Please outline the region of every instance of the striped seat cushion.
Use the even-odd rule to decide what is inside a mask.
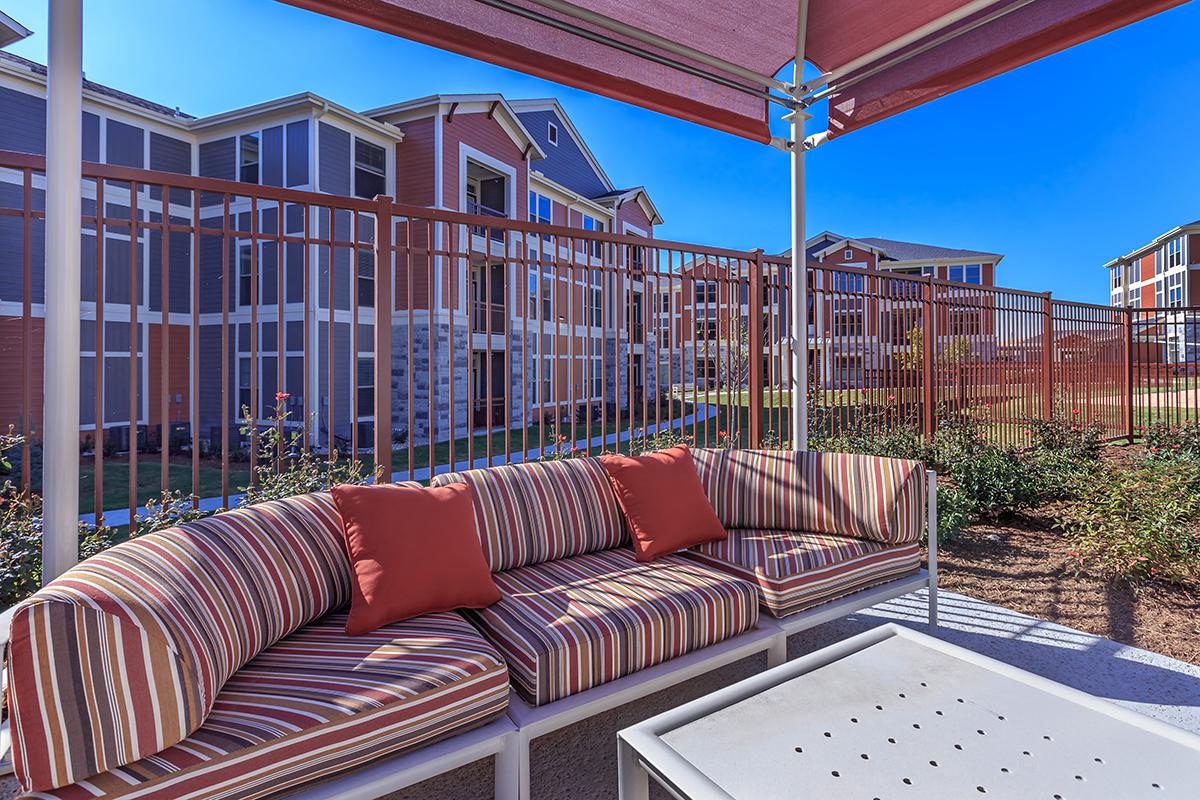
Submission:
[[[916,542],[896,545],[839,535],[755,529],[731,529],[726,539],[701,545],[688,552],[687,557],[757,584],[763,605],[773,616],[781,617],[917,571],[920,563],[919,546]]]
[[[628,532],[605,471],[597,457],[556,461],[523,463],[435,476],[430,484],[437,486],[458,482],[468,483],[473,487],[478,529],[489,566],[496,572],[574,555],[613,548],[628,542]]]
[[[348,601],[350,575],[337,513],[329,494],[312,494],[225,513],[131,540],[77,565],[24,602],[13,619],[7,670],[15,772],[25,790],[44,790],[66,785],[149,756],[183,740],[203,723],[225,681],[264,648]]]
[[[31,796],[72,800],[102,796],[144,800],[172,800],[185,797],[242,800],[265,797],[467,729],[500,715],[508,704],[508,675],[500,656],[462,617],[453,613],[432,614],[389,625],[361,637],[345,635],[346,613],[335,613],[304,628],[263,651],[225,683],[206,722],[183,741],[152,756],[53,791]]]
[[[632,549],[621,548],[571,557],[503,572],[494,576],[503,598],[486,609],[463,612],[475,621],[507,661],[514,686],[524,699],[535,705],[548,703],[740,634],[756,625],[758,604],[753,586],[674,555],[643,563],[636,562]]]
[[[750,528],[819,532],[864,538],[890,544],[914,542],[922,537],[925,520],[926,482],[924,466],[919,462],[854,454],[728,449],[695,449],[692,453],[701,481],[718,516],[726,528]]]

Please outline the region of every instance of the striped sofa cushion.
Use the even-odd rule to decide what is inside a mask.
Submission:
[[[224,684],[205,723],[180,743],[150,757],[36,797],[78,800],[100,796],[145,800],[174,800],[181,797],[244,800],[265,797],[470,728],[496,717],[506,708],[509,688],[506,668],[495,650],[457,613],[432,614],[386,626],[362,637],[345,635],[346,613],[334,613],[302,629],[261,652]]]
[[[204,722],[222,685],[263,648],[348,601],[350,576],[337,513],[329,494],[312,494],[229,512],[125,542],[72,568],[26,601],[14,616],[7,669],[15,771],[25,790],[60,787],[151,755],[184,739]]]
[[[917,571],[921,562],[918,543],[890,545],[874,541],[830,534],[731,528],[726,539],[701,545],[686,553],[689,558],[757,584],[764,607],[775,617],[781,617]]]
[[[753,528],[838,534],[894,544],[918,541],[923,533],[926,514],[926,482],[924,466],[919,462],[854,454],[726,449],[694,449],[692,453],[705,490],[717,514],[726,528]]]
[[[437,486],[458,482],[469,483],[474,489],[477,523],[488,563],[494,572],[619,546],[629,541],[624,519],[599,458],[587,458],[508,465],[435,476],[430,484]]]
[[[632,549],[622,548],[571,557],[503,572],[494,576],[503,598],[486,609],[466,611],[506,659],[515,689],[531,704],[545,704],[740,634],[757,624],[758,601],[753,586],[675,555],[644,563],[636,562]]]

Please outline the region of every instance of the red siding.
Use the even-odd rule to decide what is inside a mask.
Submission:
[[[435,119],[431,117],[398,125],[404,133],[404,140],[396,146],[396,173],[397,201],[404,203],[425,206],[433,206],[435,194]]]
[[[495,120],[482,113],[454,116],[452,121],[443,120],[443,146],[444,170],[443,201],[447,207],[457,210],[461,191],[461,178],[459,174],[460,144],[464,143],[502,162],[516,170],[516,218],[524,219],[527,215],[528,174],[522,151]]]

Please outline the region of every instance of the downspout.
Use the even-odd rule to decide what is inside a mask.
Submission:
[[[42,545],[42,582],[51,581],[78,561],[80,368],[81,117],[82,113],[82,0],[49,0],[49,20],[46,165],[44,407],[42,430],[44,499]]]

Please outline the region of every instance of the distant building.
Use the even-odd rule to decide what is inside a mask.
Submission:
[[[1156,358],[1170,364],[1195,364],[1200,362],[1200,321],[1195,314],[1172,310],[1200,307],[1200,219],[1167,231],[1146,244],[1104,265],[1109,273],[1111,306],[1143,310],[1135,316],[1135,335],[1143,345],[1156,351]]]

